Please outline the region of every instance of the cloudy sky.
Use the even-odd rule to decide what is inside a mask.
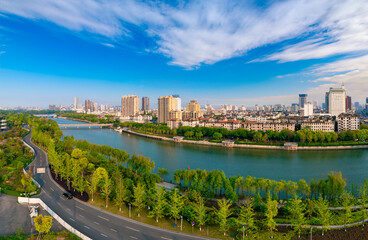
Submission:
[[[308,93],[311,100],[322,102],[324,94],[331,87],[337,87],[344,83],[348,93],[356,101],[363,103],[368,94],[368,0],[299,0],[277,1],[151,1],[111,0],[88,0],[84,1],[66,0],[0,0],[0,106],[14,107],[20,105],[45,107],[49,104],[70,105],[76,95],[82,100],[89,99],[105,104],[119,105],[121,95],[132,94],[151,97],[154,104],[158,96],[173,94],[181,94],[184,103],[194,98],[203,104],[210,103],[215,105],[226,103],[249,106],[256,104],[289,104],[297,101],[298,93]]]

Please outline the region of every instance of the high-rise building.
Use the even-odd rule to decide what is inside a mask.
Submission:
[[[196,111],[200,111],[200,104],[195,101],[197,100],[191,100],[186,106],[186,111],[190,111],[191,112]]]
[[[299,106],[300,108],[304,108],[304,104],[307,102],[308,94],[299,94]]]
[[[74,99],[74,110],[78,109],[79,101],[79,97],[76,96]]]
[[[350,96],[346,96],[346,111],[348,111],[352,110],[352,100]]]
[[[344,86],[343,84],[341,88],[330,88],[330,90],[326,95],[326,106],[327,112],[334,116],[338,116],[339,114],[347,112],[346,111],[346,91]]]
[[[310,102],[306,102],[308,103],[304,103],[304,107],[303,109],[304,113],[304,117],[305,117],[313,116],[313,104]]]
[[[136,115],[139,111],[139,97],[134,95],[130,95],[126,96],[122,96],[121,103],[121,116],[124,117],[132,116]]]
[[[150,110],[150,101],[149,97],[142,97],[142,111],[146,111]]]
[[[175,95],[171,95],[175,98],[175,110],[180,111],[181,111],[181,99],[179,95],[177,94],[173,94]]]
[[[296,103],[292,103],[291,110],[291,111],[295,113],[296,111],[297,113],[299,109],[299,105]]]
[[[85,113],[97,111],[97,103],[89,100],[87,100],[89,99],[85,100]]]
[[[161,123],[166,123],[169,118],[169,112],[173,110],[176,110],[176,101],[174,97],[172,96],[163,96],[158,98],[158,122]]]

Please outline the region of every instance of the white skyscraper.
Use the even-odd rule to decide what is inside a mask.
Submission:
[[[78,109],[79,101],[79,97],[76,96],[74,99],[74,108],[75,110]]]
[[[308,117],[313,115],[313,104],[310,102],[306,102],[305,104],[304,102],[304,107],[303,109],[304,113],[304,117]]]
[[[326,103],[328,111],[332,116],[337,116],[342,113],[345,113],[346,111],[346,91],[344,86],[343,84],[341,88],[330,88],[330,90],[326,95]]]
[[[182,107],[181,106],[181,99],[179,95],[175,94],[176,95],[172,95],[175,99],[175,109],[173,110],[181,111]]]

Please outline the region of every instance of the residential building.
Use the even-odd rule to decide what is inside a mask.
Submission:
[[[340,114],[337,118],[337,124],[338,132],[353,130],[356,130],[360,128],[360,119],[358,115],[356,114]]]
[[[97,110],[97,103],[89,100],[87,100],[89,99],[85,100],[85,113],[92,112],[98,111]]]
[[[167,123],[168,118],[169,120],[169,115],[170,111],[175,110],[176,110],[176,101],[174,97],[172,96],[163,96],[158,98],[158,122],[161,123]]]
[[[122,96],[121,105],[121,116],[124,117],[131,116],[135,116],[139,111],[139,97],[134,95],[130,95],[126,96]]]
[[[346,112],[349,111],[353,110],[352,109],[352,101],[351,96],[346,96]]]
[[[169,112],[169,119],[175,119],[182,120],[183,116],[182,118],[182,111],[174,110],[173,110]]]
[[[202,112],[200,110],[200,104],[194,100],[191,100],[186,106],[186,110],[183,117],[186,118],[193,119],[197,119],[203,116]]]
[[[300,125],[302,130],[307,128],[313,131],[317,131],[334,132],[335,130],[335,121],[334,121],[331,119],[327,120],[315,119],[310,119],[306,121],[303,121]]]
[[[326,106],[328,106],[328,113],[332,115],[333,116],[337,116],[341,114],[346,112],[346,91],[344,85],[342,85],[341,88],[330,88],[330,90],[328,94],[326,94]]]
[[[79,103],[79,97],[76,96],[74,99],[74,110],[78,109]]]
[[[313,104],[310,102],[306,102],[308,103],[304,103],[303,114],[304,118],[305,117],[313,116]]]
[[[150,101],[149,97],[142,97],[142,111],[146,111],[150,110]]]
[[[306,103],[308,98],[308,94],[299,94],[299,106],[300,108],[304,108],[304,104]]]
[[[175,95],[171,95],[175,98],[175,110],[180,111],[181,111],[182,107],[181,106],[181,99],[179,95],[177,94],[173,94]]]
[[[0,131],[3,131],[8,129],[7,122],[8,121],[4,118],[0,117]]]
[[[293,103],[291,107],[291,112],[294,112],[295,113],[299,111],[299,105],[297,103]]]

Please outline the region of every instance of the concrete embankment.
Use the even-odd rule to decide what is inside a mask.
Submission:
[[[127,129],[116,129],[117,132],[123,132],[153,139],[165,141],[169,141],[179,143],[187,143],[191,144],[204,145],[222,147],[239,148],[258,149],[281,150],[288,150],[283,146],[260,145],[244,144],[233,144],[229,145],[229,144],[225,145],[224,143],[214,143],[206,141],[197,141],[181,139],[179,140],[174,138],[170,138],[166,137],[140,133]],[[364,149],[368,149],[368,145],[356,145],[352,146],[296,146],[294,150],[343,150]]]

